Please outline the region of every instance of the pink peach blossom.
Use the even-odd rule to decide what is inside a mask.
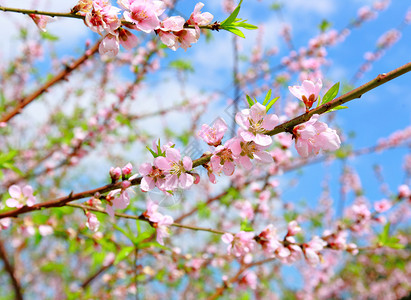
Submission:
[[[250,109],[245,109],[240,112],[236,113],[235,119],[237,123],[243,130],[240,131],[239,135],[247,142],[253,141],[256,144],[262,146],[269,146],[272,142],[271,136],[265,134],[266,132],[271,130],[278,124],[279,120],[277,115],[273,114],[266,114],[266,107],[259,103],[255,103]]]
[[[318,114],[314,114],[309,121],[302,124],[296,126],[293,130],[296,140],[295,147],[299,155],[303,157],[308,157],[311,153],[318,154],[320,150],[327,151],[334,151],[338,149],[341,145],[341,141],[336,131],[329,128],[327,124],[318,121],[319,116]]]
[[[306,107],[306,111],[308,111],[312,106],[314,102],[318,99],[319,93],[322,87],[322,83],[321,79],[318,79],[316,83],[313,82],[309,80],[304,80],[301,86],[289,86],[289,91],[296,97],[302,101],[303,101]]]
[[[30,207],[34,205],[36,200],[35,196],[33,196],[33,190],[31,186],[27,185],[22,188],[20,186],[16,185],[11,185],[8,190],[11,197],[11,198],[7,199],[5,204],[9,207],[13,207],[20,208],[26,205]]]
[[[211,127],[205,124],[203,124],[201,129],[198,134],[198,136],[204,140],[208,145],[213,146],[217,146],[221,144],[221,141],[228,127],[224,120],[220,118],[218,118],[213,124],[213,126]]]

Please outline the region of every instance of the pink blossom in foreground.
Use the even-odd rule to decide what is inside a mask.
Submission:
[[[266,107],[259,103],[255,103],[250,109],[245,109],[240,112],[236,113],[235,119],[237,123],[243,130],[241,130],[239,135],[247,142],[254,141],[257,145],[264,146],[269,146],[272,142],[271,136],[265,134],[266,132],[271,130],[278,124],[279,120],[277,115],[273,114],[267,114]]]
[[[194,176],[185,172],[192,170],[192,160],[186,155],[181,161],[181,155],[179,150],[173,148],[169,148],[165,150],[166,154],[165,158],[162,156],[156,158],[154,162],[155,166],[161,170],[166,174],[164,188],[167,190],[173,190],[179,187],[184,189],[188,189],[194,182]]]
[[[179,37],[173,33],[178,32],[179,32],[183,30],[185,21],[183,17],[178,16],[175,16],[167,18],[160,23],[160,27],[158,31],[157,32],[159,36],[161,41],[168,47],[174,51],[175,51],[179,48],[181,43],[180,44]]]
[[[215,146],[215,147],[221,144],[221,141],[228,127],[224,120],[220,118],[218,118],[213,124],[212,128],[206,124],[203,124],[201,129],[198,134],[198,136],[204,140],[207,144],[211,146]]]
[[[165,175],[163,171],[156,167],[151,165],[150,163],[143,163],[139,168],[139,172],[143,177],[141,181],[140,187],[142,191],[146,192],[151,190],[155,188],[157,186],[160,190],[164,190],[165,179]]]
[[[117,209],[123,209],[127,208],[130,202],[130,198],[128,193],[127,190],[128,186],[126,185],[125,187],[121,189],[117,189],[110,191],[106,197],[106,199],[108,202],[106,209],[107,213],[113,218],[115,213],[114,210]],[[122,184],[126,183],[125,182],[129,183],[129,181],[123,181]]]
[[[53,20],[52,17],[43,15],[31,14],[29,14],[29,15],[35,23],[40,30],[44,32],[46,32],[46,26],[49,22]]]
[[[233,254],[237,257],[243,256],[246,254],[251,252],[254,248],[255,244],[254,237],[254,232],[249,232],[241,231],[233,236],[231,233],[225,233],[222,237],[222,241],[225,243],[229,244],[227,248],[227,252]]]
[[[127,163],[122,169],[122,174],[125,176],[131,175],[133,168],[131,164],[132,163]]]
[[[218,146],[215,150],[210,160],[210,164],[213,171],[214,172],[218,173],[223,172],[227,176],[231,176],[234,172],[235,168],[235,164],[234,161],[236,158],[233,153],[231,149],[230,149],[232,144],[234,141],[234,139],[231,139],[226,142],[224,146],[222,145]]]
[[[119,43],[118,37],[117,35],[107,34],[101,42],[99,46],[99,54],[108,58],[114,58],[119,52],[119,48],[120,44]]]
[[[120,45],[129,50],[135,48],[138,44],[139,41],[138,40],[137,36],[133,34],[128,30],[125,29],[121,27],[117,28],[118,38]]]
[[[35,196],[33,196],[33,190],[31,186],[27,185],[22,188],[20,186],[16,185],[11,185],[8,190],[11,197],[12,198],[10,198],[6,200],[6,204],[9,208],[10,207],[20,208],[26,205],[30,207],[34,205],[36,200]]]
[[[121,0],[117,2],[127,10],[123,13],[125,21],[131,22],[135,24],[135,29],[140,30],[144,32],[149,33],[156,29],[160,28],[160,21],[159,16],[163,13],[165,9],[165,5],[162,1],[144,0],[137,0],[133,1],[127,0]]]
[[[248,142],[243,141],[238,138],[234,138],[233,142],[230,148],[232,152],[235,156],[235,160],[237,164],[241,165],[248,170],[252,169],[252,164],[251,159],[255,159],[260,162],[268,164],[273,163],[273,159],[270,153],[264,151],[268,146],[261,146],[252,141]]]
[[[119,178],[120,180],[122,172],[121,169],[118,167],[111,167],[109,173],[111,178],[113,182],[116,182]]]
[[[85,18],[85,22],[88,27],[95,32],[101,34],[105,32],[115,35],[115,30],[120,27],[121,23],[118,17],[118,13],[120,12],[120,9],[111,5],[110,2],[103,0],[94,0],[93,5],[91,11],[87,12]]]
[[[309,111],[315,101],[318,99],[319,93],[322,87],[322,83],[321,79],[318,79],[316,83],[313,82],[309,80],[304,80],[301,86],[289,86],[289,90],[293,95],[299,99],[304,103],[306,107],[306,111]]]
[[[191,47],[192,44],[197,43],[199,37],[196,33],[195,29],[186,29],[173,33],[176,37],[176,48],[180,47],[186,50]],[[174,50],[176,49],[170,48]]]
[[[100,223],[95,214],[88,212],[86,213],[87,219],[86,225],[91,231],[96,232],[97,232],[99,228],[100,224]]]
[[[164,245],[164,243],[163,238],[169,236],[169,229],[168,227],[173,224],[174,220],[171,216],[164,215],[158,212],[158,205],[153,202],[154,201],[149,200],[147,204],[147,209],[143,214],[150,222],[154,223],[153,225],[156,229],[157,235],[156,239],[159,244]]]
[[[212,13],[207,12],[201,13],[201,10],[204,5],[202,2],[200,2],[196,4],[196,5],[193,12],[190,16],[189,20],[186,22],[190,25],[194,25],[195,27],[197,38],[200,34],[200,30],[199,26],[202,26],[207,25],[212,21],[213,17]]]
[[[341,141],[336,131],[332,129],[330,129],[326,123],[320,122],[318,120],[319,116],[318,114],[314,114],[309,121],[294,127],[293,132],[296,138],[295,148],[300,156],[304,157],[308,157],[311,153],[318,154],[320,150],[327,151],[334,151],[338,149],[341,145]]]

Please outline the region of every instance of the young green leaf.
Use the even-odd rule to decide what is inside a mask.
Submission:
[[[349,107],[345,106],[340,106],[342,105],[338,106],[328,111],[327,112],[327,113],[343,109],[347,109]]]
[[[221,22],[221,27],[223,27],[225,25],[229,25],[235,21],[237,17],[240,10],[241,6],[243,0],[240,0],[239,4],[238,5],[230,15],[227,19]]]
[[[114,264],[115,265],[116,265],[123,260],[133,251],[134,247],[133,246],[129,246],[127,247],[123,247],[118,254],[115,259]]]
[[[248,103],[250,107],[254,105],[255,104],[253,100],[252,100],[250,96],[246,95],[246,98]]]
[[[245,38],[245,36],[242,31],[237,28],[233,26],[224,26],[226,27],[222,27],[222,29],[226,30],[234,34],[243,38]]]
[[[266,111],[268,112],[275,103],[279,98],[280,97],[275,97],[277,98],[272,99],[266,107]]]
[[[327,103],[335,98],[339,91],[339,82],[338,82],[332,86],[326,93],[323,98],[321,104],[322,105],[326,103]]]
[[[266,105],[271,98],[272,90],[270,89],[267,93],[265,98],[262,104],[265,105]]]

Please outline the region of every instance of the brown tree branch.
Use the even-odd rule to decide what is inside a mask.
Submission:
[[[85,51],[85,52],[81,57],[71,64],[67,64],[63,70],[44,84],[31,94],[21,99],[16,101],[18,105],[12,110],[0,118],[0,122],[7,122],[16,115],[21,113],[22,109],[29,104],[38,97],[44,93],[47,92],[50,87],[61,81],[66,79],[71,72],[76,69],[88,59],[92,56],[98,51],[100,42],[99,40],[93,47]]]

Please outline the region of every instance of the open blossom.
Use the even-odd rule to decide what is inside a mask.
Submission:
[[[156,158],[154,162],[155,166],[166,173],[165,177],[165,181],[164,188],[167,190],[173,190],[179,187],[185,189],[189,188],[194,182],[194,176],[185,172],[192,170],[192,160],[186,155],[181,161],[181,155],[179,150],[172,148],[167,148],[165,157],[161,156]]]
[[[240,112],[236,113],[235,119],[237,123],[243,130],[240,131],[240,136],[247,142],[254,141],[257,145],[264,146],[269,146],[272,142],[271,136],[265,134],[266,132],[271,130],[278,124],[279,120],[277,115],[273,114],[266,114],[266,107],[259,103],[255,103],[250,109],[245,109]]]
[[[98,231],[100,224],[99,220],[97,219],[96,215],[89,212],[86,213],[87,219],[86,226],[92,231],[94,232]]]
[[[168,47],[174,51],[176,51],[180,46],[180,44],[178,36],[173,33],[181,31],[185,28],[184,27],[185,19],[179,16],[173,16],[171,17],[165,19],[165,20],[161,21],[159,31],[158,29],[157,33],[159,36],[161,41]]]
[[[123,209],[127,208],[130,202],[130,198],[127,189],[130,185],[130,181],[123,181],[122,184],[123,185],[122,189],[117,189],[110,191],[106,197],[106,199],[108,202],[106,209],[107,213],[112,217],[114,217],[114,210],[117,209]]]
[[[253,249],[255,245],[254,236],[254,232],[249,232],[241,231],[234,235],[230,233],[225,233],[222,237],[222,241],[225,243],[229,244],[227,248],[227,252],[233,254],[237,257],[239,257],[251,252]]]
[[[48,31],[46,29],[47,22],[48,24],[51,20],[52,22],[52,17],[43,15],[33,14],[29,14],[29,15],[35,23],[40,30],[44,32]]]
[[[211,127],[205,124],[203,124],[198,136],[202,138],[208,145],[213,146],[217,146],[221,144],[221,141],[228,127],[224,120],[220,118],[218,118],[213,124],[213,126]]]
[[[312,240],[303,246],[303,251],[306,259],[309,264],[313,265],[317,265],[320,261],[320,259],[319,252],[324,249],[324,248],[327,244],[326,242],[317,236],[315,236]]]
[[[135,24],[135,29],[140,30],[144,32],[149,33],[156,29],[160,29],[160,21],[159,17],[165,10],[165,5],[163,1],[147,0],[121,0],[117,2],[126,10],[123,15],[126,21],[131,22]]]
[[[141,182],[140,187],[142,191],[146,192],[151,190],[155,188],[156,187],[160,189],[160,190],[164,190],[165,179],[165,175],[163,171],[156,167],[151,165],[150,163],[143,163],[139,168],[139,173],[143,176]]]
[[[215,150],[210,160],[210,164],[213,171],[217,173],[224,172],[225,175],[230,176],[234,173],[235,168],[235,164],[234,161],[236,158],[233,153],[231,149],[232,144],[234,141],[234,139],[231,139],[226,142],[224,146],[222,145],[218,146]]]
[[[230,149],[235,156],[236,162],[244,167],[249,170],[253,167],[251,160],[255,158],[257,161],[268,164],[273,163],[273,159],[270,153],[264,151],[268,146],[261,146],[252,141],[245,142],[238,138],[234,138],[233,142]]]
[[[13,207],[20,208],[26,205],[30,207],[34,205],[36,200],[35,196],[33,196],[33,190],[31,186],[27,185],[22,188],[20,186],[16,185],[11,185],[8,190],[11,197],[11,198],[7,199],[5,204],[9,207]]]
[[[326,123],[320,122],[318,120],[319,116],[318,114],[314,114],[309,121],[306,122],[297,126],[293,130],[296,140],[295,147],[299,155],[303,157],[308,157],[311,153],[318,154],[320,150],[327,151],[334,151],[338,149],[341,145],[341,141],[336,131],[332,129],[330,129]]]
[[[304,80],[301,86],[289,86],[289,91],[296,97],[302,101],[303,101],[306,107],[306,111],[308,111],[312,106],[314,102],[318,99],[319,93],[322,87],[322,83],[321,79],[318,79],[316,83],[313,82],[309,80]]]
[[[207,25],[212,21],[213,17],[212,13],[207,12],[201,13],[201,9],[203,8],[204,4],[200,2],[196,4],[196,5],[193,12],[190,16],[189,20],[186,22],[190,25],[194,25],[197,37],[199,37],[200,33],[200,29],[199,26],[202,26]]]
[[[153,223],[155,224],[152,226],[156,228],[157,237],[156,235],[157,242],[163,246],[164,244],[163,238],[169,236],[169,229],[168,227],[173,224],[174,220],[171,216],[164,215],[158,212],[158,205],[149,199],[149,200],[147,204],[147,209],[143,214],[147,219]]]
[[[121,23],[118,17],[118,13],[120,12],[120,9],[111,5],[109,1],[103,0],[94,0],[93,5],[91,11],[87,12],[85,18],[85,22],[88,27],[95,32],[101,34],[104,32],[107,32],[115,36],[115,30],[120,27]]]

